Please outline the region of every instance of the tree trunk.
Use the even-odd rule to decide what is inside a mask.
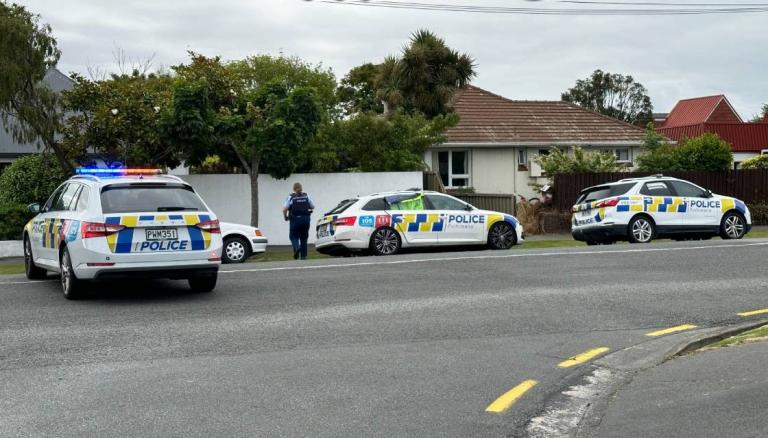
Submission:
[[[251,226],[258,227],[259,223],[259,200],[258,187],[259,163],[260,159],[258,156],[254,156],[251,163],[249,172],[251,195]]]

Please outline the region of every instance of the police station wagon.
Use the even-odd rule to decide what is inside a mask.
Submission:
[[[23,235],[26,274],[29,279],[45,278],[47,271],[59,272],[65,298],[76,299],[81,295],[84,280],[131,277],[187,279],[192,290],[206,292],[214,289],[221,260],[222,241],[219,221],[189,184],[175,176],[163,175],[153,169],[78,169],[78,173],[60,186],[42,207],[33,203],[29,209],[37,214],[25,227]]]
[[[751,214],[744,202],[734,198],[714,194],[710,191],[684,180],[657,175],[651,177],[626,179],[585,189],[573,207],[572,234],[575,239],[589,244],[612,243],[618,240],[627,240],[633,243],[647,243],[658,237],[670,237],[674,239],[707,238],[718,235],[725,239],[740,239],[751,229]]]
[[[508,214],[478,209],[452,196],[430,191],[401,191],[376,194],[345,200],[317,222],[315,248],[322,253],[338,253],[352,251],[369,251],[376,255],[389,255],[397,253],[401,248],[452,245],[487,245],[494,249],[506,249],[523,242],[523,229],[516,218]]]

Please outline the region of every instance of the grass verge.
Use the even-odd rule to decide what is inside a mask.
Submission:
[[[768,340],[768,324],[763,326],[717,342],[704,348],[706,350],[742,344],[752,342]]]
[[[24,264],[0,264],[0,275],[21,274],[25,272]]]

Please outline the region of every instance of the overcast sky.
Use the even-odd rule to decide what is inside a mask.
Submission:
[[[385,55],[397,53],[414,30],[426,27],[446,39],[449,45],[476,58],[479,74],[473,84],[513,99],[558,100],[560,93],[597,68],[632,75],[649,90],[656,112],[668,112],[678,99],[724,93],[744,119],[751,118],[768,99],[768,13],[743,15],[624,17],[523,16],[399,10],[336,5],[296,0],[17,0],[51,24],[63,54],[59,66],[62,71],[86,73],[88,66],[114,70],[113,53],[117,46],[136,59],[155,56],[155,64],[168,66],[185,61],[187,49],[232,60],[257,53],[286,53],[329,66],[340,79],[351,67],[366,62],[380,62]],[[535,3],[519,0],[421,0],[442,3],[517,6],[548,5],[547,0]]]

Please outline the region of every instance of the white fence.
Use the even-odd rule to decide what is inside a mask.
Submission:
[[[301,182],[305,191],[310,195],[316,206],[310,231],[310,242],[314,241],[314,224],[321,215],[336,206],[341,200],[363,195],[379,192],[412,188],[422,188],[423,180],[421,172],[382,172],[378,173],[295,174],[286,180],[277,180],[267,175],[259,175],[259,227],[271,244],[288,245],[288,224],[283,220],[282,205],[291,191],[294,182]],[[184,175],[180,177],[190,183],[222,221],[246,224],[250,224],[250,183],[247,175]]]

